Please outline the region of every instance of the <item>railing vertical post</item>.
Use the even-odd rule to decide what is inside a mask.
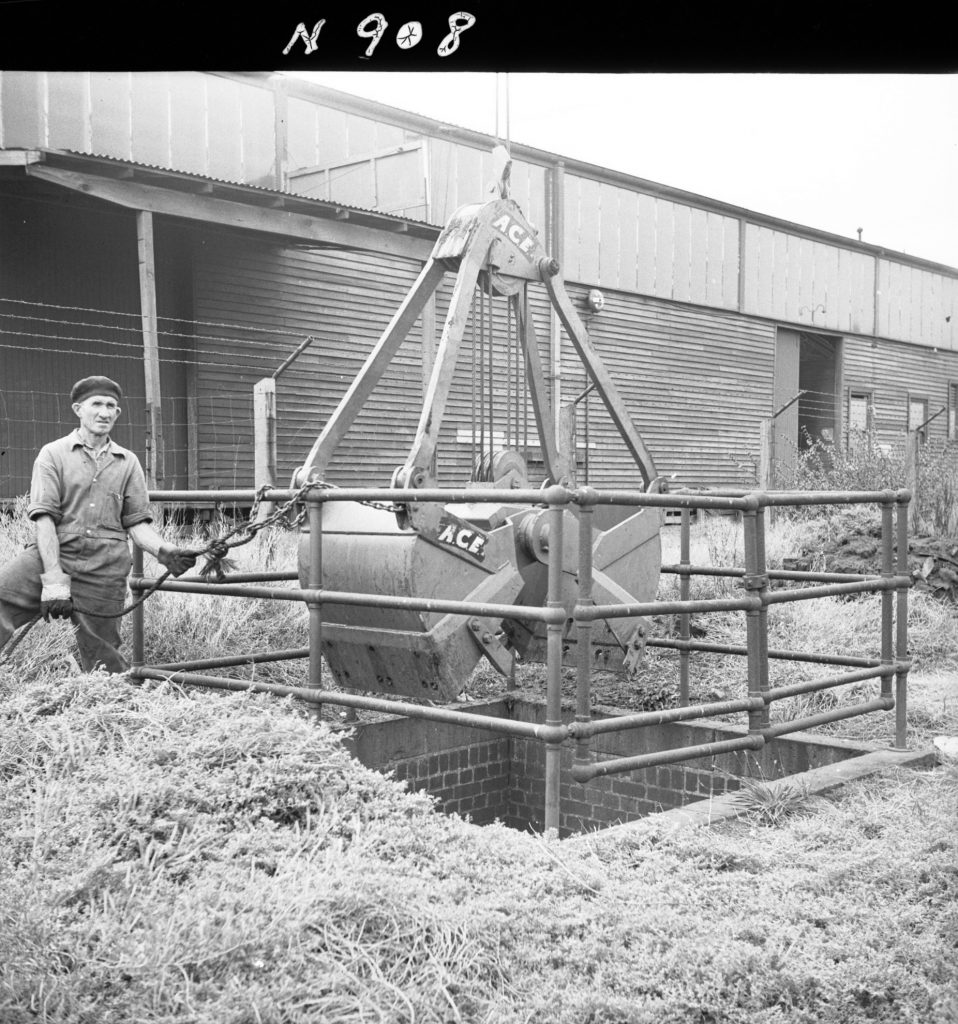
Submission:
[[[144,603],[140,602],[131,613],[132,639],[132,663],[134,667],[141,667],[144,663]],[[143,551],[134,544],[132,558],[131,580],[141,580],[143,576]],[[133,590],[134,598],[140,598],[143,594],[138,590]]]
[[[274,377],[260,379],[254,386],[253,393],[254,463],[254,486],[258,490],[267,484],[273,488],[276,484],[277,449],[276,426],[276,381]],[[263,519],[272,509],[272,503],[262,502],[259,507],[258,518]]]
[[[309,533],[309,552],[308,589],[320,589],[322,585],[322,503],[315,497],[311,495],[307,497]],[[307,604],[309,616],[309,687],[317,690],[322,689],[322,604],[318,601],[309,601]],[[312,718],[319,720],[321,716],[321,704],[310,703],[309,712]]]
[[[897,573],[901,576],[908,576],[908,535],[910,494],[899,492],[897,503]],[[895,699],[896,717],[895,746],[900,749],[907,748],[907,682],[908,670],[907,667],[897,670]],[[897,589],[896,630],[896,661],[901,665],[907,665],[908,655],[908,586],[904,585]]]
[[[563,621],[550,622],[547,627],[547,692],[546,725],[551,726],[561,726],[561,677]],[[562,609],[561,586],[563,551],[563,528],[564,506],[549,502],[548,564],[548,583],[547,606],[550,610]],[[559,801],[561,754],[561,745],[557,742],[546,743],[545,758],[545,790],[544,827],[546,831],[559,829]]]
[[[679,584],[681,601],[688,601],[690,597],[690,536],[691,510],[684,507],[681,511]],[[690,650],[684,646],[679,653],[679,706],[689,706],[690,666]],[[689,613],[683,611],[679,616],[680,638],[687,644],[691,638],[691,626]]]
[[[888,579],[894,575],[893,501],[889,499],[881,502],[881,574],[884,579]],[[893,606],[894,596],[891,590],[882,590],[881,595],[881,662],[883,667],[890,667],[893,662],[893,626],[894,610]],[[881,697],[892,697],[892,680],[890,674],[881,677]]]
[[[768,624],[768,608],[764,600],[768,587],[766,549],[766,505],[760,505],[756,512],[756,559],[759,585],[756,592],[763,600],[758,617],[759,627],[758,631],[759,645],[759,688],[763,697],[769,689]],[[769,726],[769,707],[767,703],[760,713],[763,728]]]
[[[763,603],[746,611],[748,694],[750,698],[763,697],[768,689],[767,609]],[[747,591],[760,599],[764,597],[767,587],[765,557],[764,514],[756,499],[756,507],[747,509],[743,512],[743,522],[746,576],[743,582]],[[769,711],[767,703],[762,709],[749,711],[749,731],[755,733],[769,726]]]
[[[592,557],[594,506],[583,500],[579,505],[578,586],[577,605],[584,608],[593,605],[593,561]],[[577,696],[575,721],[583,723],[589,722],[591,718],[592,619],[584,619],[577,622]],[[588,737],[579,737],[576,742],[575,764],[586,767],[590,762],[590,741]]]

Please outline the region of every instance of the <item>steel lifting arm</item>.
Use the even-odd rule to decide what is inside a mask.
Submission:
[[[421,313],[428,299],[434,294],[446,271],[444,265],[433,256],[425,264],[410,292],[397,310],[383,334],[315,442],[303,466],[294,477],[294,486],[299,486],[311,479],[323,479],[335,450],[363,407]]]
[[[548,290],[551,300],[580,358],[639,469],[647,488],[656,476],[652,458],[634,426],[625,404],[608,371],[593,348],[585,328],[572,305],[554,261],[545,261],[540,264],[543,282]]]
[[[527,296],[528,281],[541,281],[588,374],[635,461],[647,487],[655,477],[654,464],[609,373],[597,355],[567,293],[556,262],[547,256],[533,229],[512,199],[501,199],[460,208],[440,235],[429,260],[312,448],[294,483],[323,478],[333,453],[362,408],[447,271],[458,272],[410,455],[393,479],[397,486],[421,488],[435,485],[433,466],[435,451],[477,282],[496,294],[508,296],[513,305],[526,364],[530,396],[547,475],[553,482],[563,482],[570,474],[575,455],[557,441],[555,420]],[[422,511],[410,505],[410,523],[414,525]]]
[[[561,460],[557,449],[552,409],[544,371],[542,365],[534,323],[528,309],[527,288],[524,283],[521,291],[512,297],[525,357],[531,403],[547,476],[551,482],[561,483],[568,474],[568,459]]]
[[[420,488],[435,485],[432,468],[436,445],[446,405],[452,385],[462,339],[472,306],[475,286],[486,258],[488,247],[492,239],[488,225],[482,224],[476,232],[461,259],[451,300],[426,393],[417,432],[406,464],[396,481],[398,485]]]

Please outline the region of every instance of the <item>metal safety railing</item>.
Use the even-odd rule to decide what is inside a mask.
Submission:
[[[308,610],[308,647],[154,665],[144,665],[144,604],[133,610],[133,678],[166,680],[212,688],[291,695],[307,703],[317,717],[322,703],[459,725],[545,743],[545,829],[558,828],[561,746],[574,740],[573,779],[582,785],[599,776],[637,770],[740,750],[758,750],[777,737],[877,711],[896,709],[894,745],[906,747],[908,590],[912,581],[907,567],[909,491],[843,492],[722,492],[666,494],[554,486],[541,490],[482,489],[482,501],[548,508],[550,551],[561,551],[566,508],[577,507],[579,533],[576,601],[570,610],[562,600],[561,559],[549,559],[546,602],[541,607],[337,591],[324,589],[322,505],[328,501],[474,503],[475,489],[317,488],[302,492],[274,489],[259,496],[268,501],[304,500],[308,509],[309,551],[306,587],[275,587],[262,584],[298,580],[298,572],[236,573],[215,584],[191,577],[163,581],[143,577],[142,553],[135,550],[131,587],[135,595],[148,589],[305,603]],[[544,724],[516,721],[481,714],[321,688],[324,603],[528,620],[546,626],[546,714]],[[593,599],[592,539],[594,510],[599,504],[681,510],[680,561],[661,570],[679,576],[679,599],[599,605]],[[596,620],[678,614],[679,638],[648,638],[647,646],[676,649],[679,657],[679,707],[594,720],[591,713],[592,629]],[[880,575],[868,575],[768,569],[765,551],[765,509],[773,507],[878,503],[882,515]],[[880,657],[874,659],[768,648],[768,608],[777,604],[832,596],[877,593],[881,596]],[[748,713],[748,734],[730,739],[654,753],[596,761],[591,755],[591,738],[604,733],[736,714]],[[740,513],[744,527],[744,567],[694,566],[690,560],[691,513],[694,509]],[[690,660],[695,651],[745,657],[749,692],[746,698],[689,705]],[[880,679],[880,696],[806,717],[770,724],[769,708],[775,701],[871,679]],[[309,660],[308,685],[299,687],[204,674],[201,670],[303,658]],[[746,645],[708,643],[691,638],[690,614],[740,610],[746,615]],[[570,628],[577,634],[577,688],[574,720],[562,721],[561,678],[564,633]],[[775,688],[769,684],[769,659],[816,663],[837,669],[824,677]],[[253,503],[254,490],[151,492],[153,502]],[[741,580],[741,597],[692,599],[691,580],[697,576],[722,576]],[[771,583],[801,584],[775,590]]]

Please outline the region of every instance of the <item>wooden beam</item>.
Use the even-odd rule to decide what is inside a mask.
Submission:
[[[422,146],[422,139],[417,141],[389,147],[377,150],[372,153],[350,159],[301,167],[289,173],[290,180],[305,176],[311,175],[363,164],[383,158],[420,150]]]
[[[144,372],[148,438],[146,474],[150,489],[160,489],[164,482],[164,454],[161,401],[160,366],[157,324],[154,251],[152,213],[140,210],[137,214],[137,236],[144,365]]]
[[[423,396],[425,396],[435,361],[437,345],[437,320],[435,292],[427,299],[422,311],[421,318],[422,344],[422,374]]]
[[[430,256],[435,241],[334,219],[260,207],[252,207],[240,202],[199,195],[189,195],[163,188],[56,169],[40,165],[26,167],[27,174],[63,187],[128,208],[224,226],[267,233],[322,244],[424,261]]]
[[[276,79],[273,83],[274,132],[275,141],[274,186],[278,191],[286,191],[289,185],[288,163],[289,157],[288,130],[288,99],[284,82]]]
[[[37,150],[0,150],[0,166],[25,166],[39,162],[42,158],[42,154]]]

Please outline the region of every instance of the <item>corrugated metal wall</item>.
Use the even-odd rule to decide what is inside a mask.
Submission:
[[[280,378],[277,386],[279,471],[286,479],[301,463],[394,311],[414,281],[418,267],[408,262],[360,254],[323,253],[288,249],[238,234],[209,232],[195,237],[194,286],[197,320],[211,324],[197,340],[197,393],[200,427],[199,465],[201,487],[251,486],[253,479],[252,394],[255,381],[271,374],[308,334],[317,340]],[[377,410],[362,413],[332,467],[332,482],[359,485],[385,485],[415,427],[414,411],[421,405],[421,375],[417,328],[377,390]]]
[[[732,309],[738,304],[738,220],[568,173],[564,176],[565,232],[564,261],[566,277],[584,283],[679,301]]]
[[[123,411],[114,433],[118,442],[144,456],[145,405],[135,218],[131,212],[56,203],[35,198],[0,202],[0,499],[7,500],[28,491],[33,460],[40,446],[71,431],[77,424],[68,399],[73,382],[89,374],[104,374],[117,380],[124,389]],[[183,256],[174,234],[157,231],[157,302],[161,320],[160,346],[162,365],[163,417],[167,427],[167,479],[171,486],[186,486],[187,447],[185,399],[189,326],[174,318],[185,316],[189,299],[182,274]]]
[[[489,197],[489,189],[495,179],[492,160],[492,151],[483,151],[446,140],[432,137],[428,140],[430,194],[430,223],[444,225],[459,206],[485,201]],[[540,239],[545,242],[546,213],[545,204],[547,170],[543,167],[515,159],[512,164],[509,181],[510,197],[517,202],[533,227],[537,229]]]
[[[388,148],[397,147],[407,140],[407,134],[402,128],[317,105],[291,96],[288,101],[288,165],[290,172],[300,168],[319,166],[334,166],[356,157],[365,158]]]
[[[492,179],[491,152],[436,134],[425,140],[399,125],[330,108],[294,95],[284,102],[267,83],[192,72],[0,72],[0,148],[60,148],[111,156],[258,186],[282,187],[288,172],[290,190],[444,224],[457,206],[482,200]],[[566,278],[586,284],[777,319],[822,331],[872,335],[958,351],[958,277],[870,252],[806,237],[784,226],[745,223],[739,217],[569,171],[564,176],[565,247],[561,258]],[[544,238],[547,165],[514,160],[511,193]],[[321,186],[313,175],[296,177],[297,170],[340,167],[335,184]],[[384,152],[415,141],[426,149],[389,158]],[[387,161],[378,169],[373,157]]]
[[[746,226],[744,290],[744,312],[833,331],[871,334],[874,330],[874,257],[752,224]]]
[[[652,455],[659,474],[679,473],[677,484],[695,486],[733,485],[752,479],[759,445],[759,419],[771,413],[775,334],[773,326],[731,313],[724,314],[608,291],[603,311],[586,323],[596,349],[612,373],[632,417]],[[635,485],[639,479],[612,423],[593,394],[589,402],[593,465],[589,483],[612,486]],[[567,340],[563,349],[565,395],[571,398],[586,386]],[[584,305],[585,289],[577,285],[569,290],[580,309]],[[584,411],[578,416],[580,442],[584,432]]]
[[[204,487],[250,486],[253,478],[252,391],[255,381],[270,374],[307,334],[317,339],[279,380],[277,387],[279,470],[282,481],[298,467],[418,275],[418,264],[366,254],[294,250],[227,233],[194,233],[197,377],[200,485]],[[330,481],[342,485],[387,486],[394,469],[405,462],[419,421],[423,395],[420,320],[348,434],[331,464]],[[467,328],[440,440],[438,467],[441,482],[459,486],[469,478],[473,450],[468,435],[476,397],[473,392],[472,329]],[[495,359],[496,424],[502,431],[508,362],[504,348],[497,348]],[[437,295],[437,341],[445,317],[453,278],[450,274]],[[495,317],[501,346],[506,326],[504,305],[497,301]],[[527,437],[533,447],[537,440],[530,410]],[[547,321],[539,321],[540,343],[547,345]]]
[[[878,439],[886,443],[900,443],[906,430],[908,398],[928,399],[929,417],[948,405],[948,384],[958,381],[958,355],[944,351],[933,352],[926,348],[881,340],[872,345],[867,339],[847,338],[843,342],[844,358],[844,415],[848,416],[848,392],[858,390],[872,393],[873,428]],[[938,416],[927,426],[926,435],[929,439],[945,439],[949,420],[946,412]]]
[[[900,339],[922,345],[958,351],[958,279],[933,273],[888,260],[878,260],[878,312],[877,327],[874,333],[881,337]]]
[[[233,181],[266,186],[276,185],[275,107],[272,91],[200,72],[4,72],[0,73],[0,148],[53,148],[103,155]]]
[[[568,171],[562,176],[563,274],[580,301],[587,287],[602,287],[608,303],[591,328],[663,473],[677,471],[690,483],[717,484],[746,480],[757,448],[757,420],[771,411],[775,326],[791,325],[844,337],[843,402],[851,385],[874,391],[876,425],[889,436],[904,429],[907,397],[928,397],[930,413],[946,402],[947,382],[958,379],[958,277],[799,234]],[[169,486],[183,486],[188,461],[199,486],[247,486],[252,480],[251,394],[253,382],[271,372],[308,332],[326,336],[280,381],[281,474],[296,467],[415,277],[417,266],[372,255],[310,252],[268,244],[256,236],[180,228],[156,218],[157,274],[161,321]],[[272,89],[200,73],[1,73],[0,78],[0,146],[77,149],[253,184],[276,185],[280,171],[314,170],[298,180],[306,193],[423,217],[442,224],[460,204],[482,200],[492,179],[492,153],[442,136],[421,137],[405,129],[289,97],[284,131]],[[23,331],[7,310],[2,386],[9,409],[20,380],[48,384],[49,347],[65,380],[84,373],[69,360],[85,351],[113,367],[142,373],[133,214],[103,208],[94,216],[73,202],[30,213],[33,235],[13,224],[1,239],[5,287],[15,299],[41,293],[46,304],[88,308],[102,314],[84,326],[75,311],[52,314],[56,342]],[[422,384],[417,328],[379,393],[383,407],[366,411],[335,471],[348,482],[384,482],[405,457],[419,414]],[[468,475],[471,449],[460,432],[471,424],[475,375],[466,340],[439,465],[455,484]],[[622,483],[633,474],[594,398],[589,401],[594,483]],[[515,160],[510,190],[545,242],[548,166]],[[546,365],[550,316],[540,288],[532,301]],[[63,414],[30,407],[7,414],[5,425],[24,417],[51,423]],[[127,411],[135,420],[131,443],[142,447],[141,383]],[[577,392],[574,357],[564,351],[564,399]],[[494,387],[505,400],[506,356],[497,355]],[[10,486],[22,486],[29,455],[5,474]],[[200,448],[190,453],[189,423],[199,424]],[[18,443],[3,450],[35,448],[18,425]],[[448,287],[439,296],[437,323],[441,328]],[[326,186],[324,167],[344,171]],[[929,428],[932,436],[947,423],[943,415]],[[288,151],[276,154],[276,141],[285,137]]]
[[[195,255],[197,320],[214,322],[228,318],[246,325],[231,341],[197,340],[201,486],[247,486],[252,478],[252,386],[258,378],[272,371],[307,333],[320,339],[278,382],[281,474],[289,475],[300,463],[416,277],[415,265],[356,254],[310,253],[259,245],[226,235],[208,234],[199,242]],[[774,328],[733,314],[721,315],[619,293],[607,293],[606,309],[588,325],[597,349],[609,368],[661,473],[678,472],[683,483],[710,485],[739,483],[746,477],[758,450],[758,420],[770,413],[774,357]],[[471,423],[501,445],[509,428],[527,440],[533,479],[541,480],[541,465],[531,408],[526,414],[527,427],[507,410],[518,405],[515,395],[516,363],[507,354],[508,317],[504,300],[494,300],[491,316],[494,327],[493,372],[480,381],[480,364],[473,361],[471,328],[467,327],[441,437],[438,468],[442,482],[456,486],[469,478],[473,453]],[[331,468],[330,479],[339,484],[386,485],[394,468],[405,461],[418,421],[422,398],[419,325],[347,438]],[[625,486],[640,479],[608,416],[594,395],[589,403],[590,483]],[[584,389],[586,378],[567,338],[563,346],[563,399],[567,402]],[[548,366],[548,303],[543,289],[533,288],[531,298],[543,363]],[[437,301],[437,332],[442,328],[452,280],[450,276]],[[580,415],[580,458],[584,455],[584,410]],[[583,302],[583,289],[572,287],[573,301]],[[491,426],[487,417],[490,394],[493,406]]]

